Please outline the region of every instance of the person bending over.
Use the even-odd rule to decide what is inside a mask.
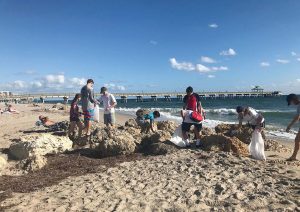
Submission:
[[[238,128],[239,130],[242,126],[244,120],[245,121],[250,125],[253,130],[257,129],[261,131],[265,126],[265,120],[263,116],[254,109],[251,107],[247,107],[239,106],[235,109],[238,114],[239,123]]]
[[[300,101],[296,94],[289,94],[287,97],[288,106],[293,105],[297,107],[297,111],[296,114],[293,119],[288,126],[286,130],[286,132],[290,132],[291,129],[293,125],[297,122],[299,122],[300,118]],[[293,152],[292,156],[287,160],[290,161],[297,160],[297,154],[299,150],[300,142],[300,127],[299,129],[295,139],[295,143]]]
[[[155,119],[160,117],[160,115],[159,111],[150,112],[150,111],[143,109],[139,109],[136,113],[137,116],[136,121],[137,123],[141,128],[142,129],[141,132],[149,133],[150,131],[155,132],[154,125],[154,121]]]

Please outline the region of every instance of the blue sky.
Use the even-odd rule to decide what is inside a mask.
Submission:
[[[248,90],[255,85],[260,85],[269,90],[277,90],[300,93],[300,0],[253,0],[249,1],[231,0],[175,0],[129,0],[125,1],[121,0],[68,0],[0,0],[0,90],[12,90],[18,92],[44,92],[77,91],[88,78],[94,78],[97,90],[104,84],[114,92],[155,91],[184,91],[186,86],[192,85],[197,91]]]

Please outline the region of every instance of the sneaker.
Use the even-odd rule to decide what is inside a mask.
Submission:
[[[189,139],[188,139],[184,141],[186,145],[186,147],[191,147],[191,145],[189,141]]]
[[[201,145],[201,143],[199,139],[196,141],[196,146],[198,149]]]

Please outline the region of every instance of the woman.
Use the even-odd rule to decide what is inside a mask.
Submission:
[[[79,130],[79,132],[78,136],[81,137],[82,131],[84,127],[82,122],[80,120],[81,112],[80,114],[78,104],[81,98],[81,94],[76,94],[73,100],[72,101],[70,111],[70,125],[68,133],[69,136],[73,136],[75,133],[75,127],[77,126]]]
[[[47,117],[42,115],[41,116],[40,114],[39,119],[41,123],[44,127],[51,127],[55,125],[56,123],[52,121]],[[38,121],[37,124],[38,126]]]

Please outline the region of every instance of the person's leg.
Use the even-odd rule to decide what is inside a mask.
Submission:
[[[78,137],[81,137],[82,133],[82,131],[84,128],[84,127],[83,123],[79,120],[78,122],[77,120],[78,133]]]
[[[188,133],[190,130],[191,124],[183,122],[182,125],[182,132],[184,141],[187,147],[191,146],[190,145],[189,136],[188,138]]]
[[[109,122],[108,117],[109,114],[104,114],[104,124],[108,127],[109,126]]]
[[[73,136],[71,135],[75,132],[74,131],[76,123],[73,121],[71,121],[70,126],[68,132],[68,136]]]
[[[111,113],[110,116],[110,123],[113,128],[116,122],[115,113]]]
[[[300,142],[300,129],[295,139],[295,143],[294,150],[292,156],[287,160],[297,160],[297,155],[299,150]]]
[[[194,132],[196,139],[196,147],[200,147],[200,132],[202,128],[202,124],[195,124],[194,127]]]

